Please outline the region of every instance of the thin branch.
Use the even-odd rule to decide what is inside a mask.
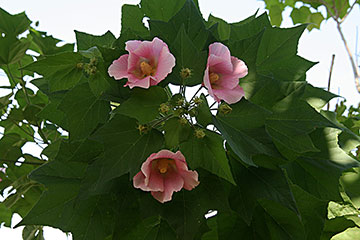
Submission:
[[[356,88],[359,93],[360,93],[360,85],[359,81],[360,75],[358,68],[356,65],[352,55],[351,50],[350,50],[346,40],[344,36],[339,22],[338,21],[337,28],[343,42],[349,57],[351,65],[353,69],[353,73],[354,75]]]
[[[42,129],[39,123],[38,122],[36,126],[38,127],[38,132],[41,137],[43,140],[43,141],[45,144],[49,144],[49,142],[47,138],[46,137],[46,136],[42,130]]]
[[[2,162],[15,163],[25,164],[34,165],[39,165],[39,166],[44,164],[46,162],[42,163],[35,162],[31,162],[23,161],[25,162],[16,161],[5,159],[0,158],[1,163]]]
[[[346,18],[352,10],[355,5],[356,5],[357,1],[354,1],[354,2],[349,9],[342,19],[341,18],[340,23],[342,23]]]
[[[191,102],[194,98],[199,92],[203,87],[204,86],[200,86],[200,87],[195,93],[192,97],[189,102]]]
[[[331,78],[333,69],[334,61],[335,57],[335,53],[334,55],[333,53],[332,58],[330,69],[328,83],[328,91],[330,91]],[[329,110],[330,106],[330,105],[329,101],[327,105],[327,110]]]

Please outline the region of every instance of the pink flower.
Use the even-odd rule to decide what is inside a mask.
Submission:
[[[222,100],[230,104],[238,102],[244,95],[244,91],[239,85],[239,79],[247,75],[248,71],[247,67],[244,62],[235,57],[231,56],[229,50],[226,46],[221,43],[216,42],[209,46],[209,53],[206,70],[204,74],[203,83],[208,90],[210,96],[212,96],[218,103]]]
[[[157,153],[152,153],[142,165],[140,172],[134,176],[133,181],[134,188],[139,188],[144,191],[151,191],[152,196],[160,202],[163,203],[171,200],[173,192],[177,192],[184,188],[187,190],[191,190],[199,184],[198,177],[198,173],[195,171],[188,170],[187,164],[183,155],[179,150],[175,153],[168,150],[162,150]]]
[[[160,82],[170,73],[175,65],[175,58],[170,52],[167,45],[163,41],[156,37],[151,41],[143,41],[135,40],[127,41],[125,49],[130,53],[121,56],[111,64],[108,70],[109,75],[117,80],[124,78],[128,79],[127,83],[123,86],[128,86],[131,88],[135,87],[148,88],[151,86],[156,85]]]

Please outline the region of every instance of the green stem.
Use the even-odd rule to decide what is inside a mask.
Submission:
[[[200,88],[198,89],[190,100],[189,102],[191,102],[194,98],[199,92],[203,87],[204,86],[200,86]]]
[[[21,63],[19,61],[19,65],[21,74],[20,83],[22,87],[23,91],[24,92],[27,104],[30,105],[31,103],[30,104],[30,99],[28,95],[28,93],[25,86],[26,84],[24,80],[23,81],[24,76]]]
[[[24,161],[25,162],[14,161],[6,159],[4,159],[0,158],[0,161],[4,162],[15,163],[25,164],[34,165],[42,165],[43,163],[32,162],[28,162]]]
[[[152,122],[149,123],[151,124],[150,127],[152,128],[165,121],[175,116],[172,114],[170,114],[166,116],[165,117],[158,120],[156,120]]]
[[[41,128],[39,123],[38,122],[36,126],[38,127],[38,132],[41,137],[42,137],[43,141],[45,144],[49,144],[49,142]]]

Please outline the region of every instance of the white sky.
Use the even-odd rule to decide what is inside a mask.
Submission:
[[[117,37],[120,33],[121,5],[126,3],[135,4],[140,0],[104,0],[100,1],[90,0],[65,0],[59,1],[37,0],[0,0],[0,7],[13,14],[25,11],[27,15],[33,22],[40,21],[39,29],[67,42],[75,42],[75,35],[73,30],[82,31],[96,35],[100,35],[109,30]],[[326,88],[327,86],[332,53],[336,55],[332,78],[331,87],[332,92],[344,96],[349,104],[357,105],[360,101],[360,94],[356,92],[352,70],[348,57],[339,35],[336,29],[336,25],[334,21],[330,20],[321,24],[321,31],[315,29],[310,33],[306,30],[300,40],[298,52],[300,56],[312,61],[320,63],[307,72],[307,80],[316,87],[321,87]],[[234,22],[239,21],[255,13],[256,9],[260,9],[259,13],[264,12],[264,5],[263,1],[249,0],[199,0],[201,10],[205,20],[211,12],[214,16],[220,17],[229,22]],[[360,9],[357,5],[342,26],[345,35],[348,41],[349,46],[353,53],[355,52],[356,36],[356,26],[358,26],[360,32]],[[4,228],[0,228],[0,239],[21,240],[21,230],[13,230]],[[47,230],[44,237],[49,240],[55,239],[56,240],[68,239],[65,235]],[[291,27],[292,23],[289,17],[290,11],[286,11],[283,15],[285,21],[281,27]],[[0,85],[6,84],[6,80],[0,72]],[[360,51],[360,40],[359,42],[358,51]],[[333,107],[337,100],[332,102]],[[16,218],[15,221],[18,222],[20,218]]]

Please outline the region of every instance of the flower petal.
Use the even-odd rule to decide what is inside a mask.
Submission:
[[[209,73],[209,67],[207,67],[204,73],[203,81],[203,85],[207,88],[209,95],[215,99],[215,101],[220,102],[221,100],[215,96],[210,82]]]
[[[230,60],[228,61],[215,55],[209,55],[208,60],[208,65],[210,69],[210,71],[219,74],[231,74],[233,71],[233,66]]]
[[[108,74],[112,77],[113,77],[117,80],[124,78],[126,78],[128,75],[128,70],[127,72],[128,66],[128,59],[129,55],[127,54],[120,56],[120,58],[118,59],[113,61],[113,63],[109,66],[108,70]]]
[[[244,91],[238,84],[235,88],[231,89],[214,89],[214,95],[218,97],[217,98],[224,100],[226,103],[231,104],[238,102],[244,95]]]
[[[241,60],[235,57],[231,57],[231,61],[233,65],[233,75],[236,75],[237,78],[241,78],[245,77],[248,73],[248,69],[245,63]]]
[[[166,178],[164,182],[164,189],[163,194],[159,194],[159,192],[155,192],[153,195],[156,199],[163,203],[164,202],[170,201],[172,198],[173,193],[176,192],[180,191],[183,188],[184,184],[184,180],[181,175],[180,176],[177,172],[173,171],[166,175]],[[155,197],[154,195],[155,193]]]
[[[222,43],[216,42],[214,43],[209,45],[209,55],[213,54],[225,60],[230,62],[231,61],[230,59],[231,57],[229,49],[224,45]]]
[[[139,79],[135,77],[132,75],[131,74],[128,78],[128,82],[124,85],[125,87],[128,86],[132,89],[134,87],[139,87],[144,88],[146,89],[150,87],[150,76],[146,77],[142,79]]]
[[[148,187],[145,184],[145,176],[141,171],[137,173],[133,178],[133,185],[135,188],[139,188],[144,191],[149,191]]]
[[[188,170],[190,171],[186,171],[180,172],[180,174],[183,178],[184,182],[184,188],[187,190],[191,190],[201,183],[198,180],[198,173],[195,171]]]
[[[172,69],[175,65],[175,58],[170,52],[166,45],[165,47],[163,47],[159,55],[156,71],[154,78],[159,82],[163,80],[168,74],[172,72]]]
[[[133,52],[134,51],[139,47],[142,42],[143,41],[137,40],[130,40],[131,41],[127,41],[125,44],[125,50],[129,52]]]

